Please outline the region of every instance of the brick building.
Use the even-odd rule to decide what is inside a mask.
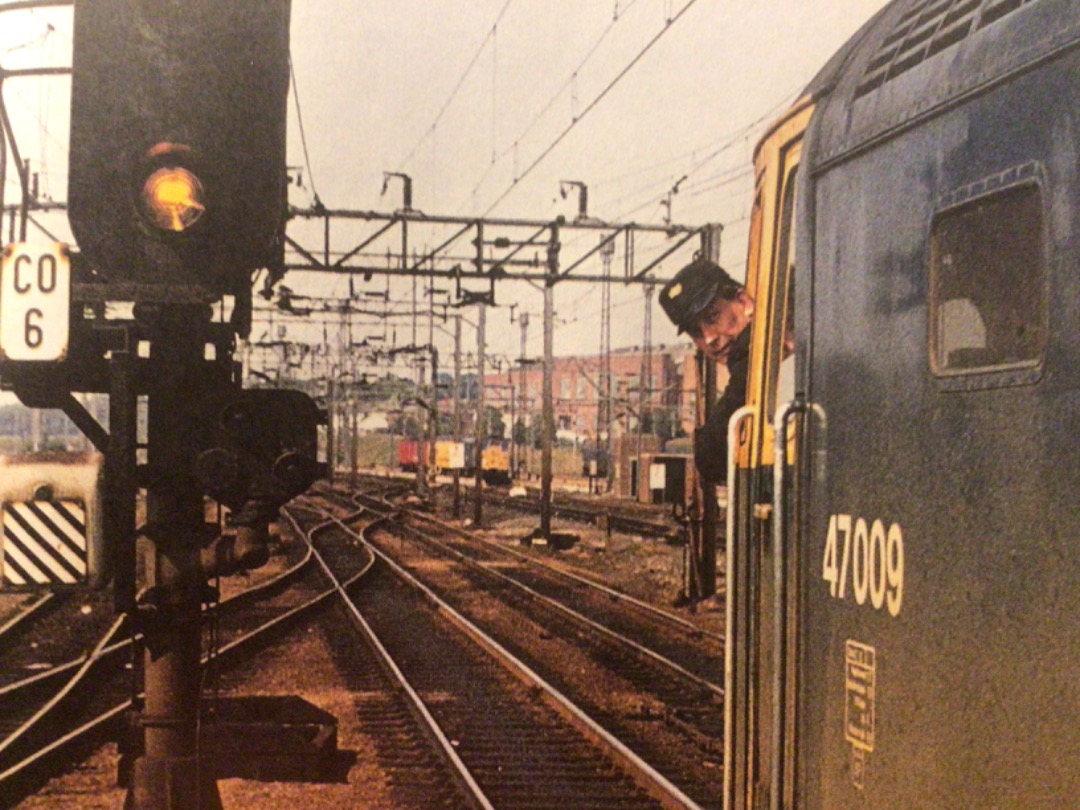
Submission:
[[[643,352],[637,347],[612,351],[610,357],[612,406],[611,433],[615,437],[637,431],[639,411],[649,414],[654,427],[662,432],[689,433],[692,429],[695,410],[697,373],[693,349],[688,344],[670,347],[660,346],[651,350],[649,367],[643,370]],[[599,424],[602,357],[594,355],[555,357],[553,369],[553,394],[556,431],[562,439],[595,440],[598,430],[602,437],[608,428]],[[486,402],[504,411],[509,424],[510,396],[514,397],[517,418],[525,417],[525,422],[539,424],[541,417],[543,382],[543,366],[539,362],[525,367],[485,375]]]

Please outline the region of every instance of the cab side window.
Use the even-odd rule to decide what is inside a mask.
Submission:
[[[1045,319],[1046,303],[1045,267],[1040,185],[1028,182],[951,207],[936,216],[932,224],[930,282],[930,350],[932,370],[938,375],[960,375],[1036,365],[1041,359],[1046,337]]]
[[[776,330],[778,342],[778,377],[769,397],[767,415],[771,421],[778,405],[788,402],[794,397],[795,379],[795,363],[793,354],[794,336],[794,299],[793,293],[795,272],[795,241],[796,193],[798,186],[798,166],[791,168],[784,190],[778,236],[777,280],[785,285],[777,298],[776,317],[778,321]]]

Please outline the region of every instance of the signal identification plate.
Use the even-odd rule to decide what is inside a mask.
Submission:
[[[0,263],[0,361],[60,362],[67,357],[70,325],[71,268],[67,245],[59,243],[15,243],[5,246]]]

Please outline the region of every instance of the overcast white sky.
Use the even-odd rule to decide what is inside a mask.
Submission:
[[[686,174],[671,202],[671,220],[688,226],[717,221],[724,225],[722,261],[737,278],[743,275],[750,194],[750,158],[755,139],[843,42],[885,2],[881,0],[577,0],[293,0],[292,56],[308,156],[303,155],[296,104],[290,98],[289,165],[303,166],[304,185],[290,191],[293,204],[308,205],[315,194],[330,208],[390,211],[401,205],[399,184],[381,196],[383,171],[403,171],[413,178],[414,206],[430,214],[539,218],[577,214],[577,197],[559,198],[559,180],[579,180],[589,187],[589,214],[607,221],[663,222],[665,194]],[[65,199],[68,81],[5,81],[4,92],[24,154],[41,175],[42,193]],[[70,64],[70,11],[61,9],[0,14],[0,65],[8,69],[44,64]],[[594,285],[566,284],[556,288],[556,354],[597,351],[601,291]],[[498,308],[487,315],[489,351],[517,356],[520,336],[506,303],[539,314],[542,294],[528,285],[499,286]],[[619,286],[613,290],[613,347],[642,343],[642,289]],[[298,291],[346,296],[348,283],[341,279],[305,289],[300,279],[285,282]],[[675,342],[675,332],[657,307],[653,316],[653,344]],[[574,122],[578,122],[527,176],[512,182]],[[542,351],[539,317],[529,331],[529,355]],[[289,326],[290,339],[317,340],[313,332]],[[13,202],[17,190],[9,168],[4,202]],[[672,275],[682,262],[674,259],[657,270],[660,277]],[[450,338],[440,332],[435,339],[449,352]],[[395,282],[394,296],[405,295],[406,282]]]

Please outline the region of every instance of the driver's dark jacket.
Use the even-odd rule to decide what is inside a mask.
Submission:
[[[746,404],[749,352],[751,329],[749,323],[735,340],[728,354],[729,381],[706,422],[695,430],[694,443],[694,460],[699,474],[704,481],[714,484],[725,484],[727,472],[727,436],[728,422],[736,410]]]

